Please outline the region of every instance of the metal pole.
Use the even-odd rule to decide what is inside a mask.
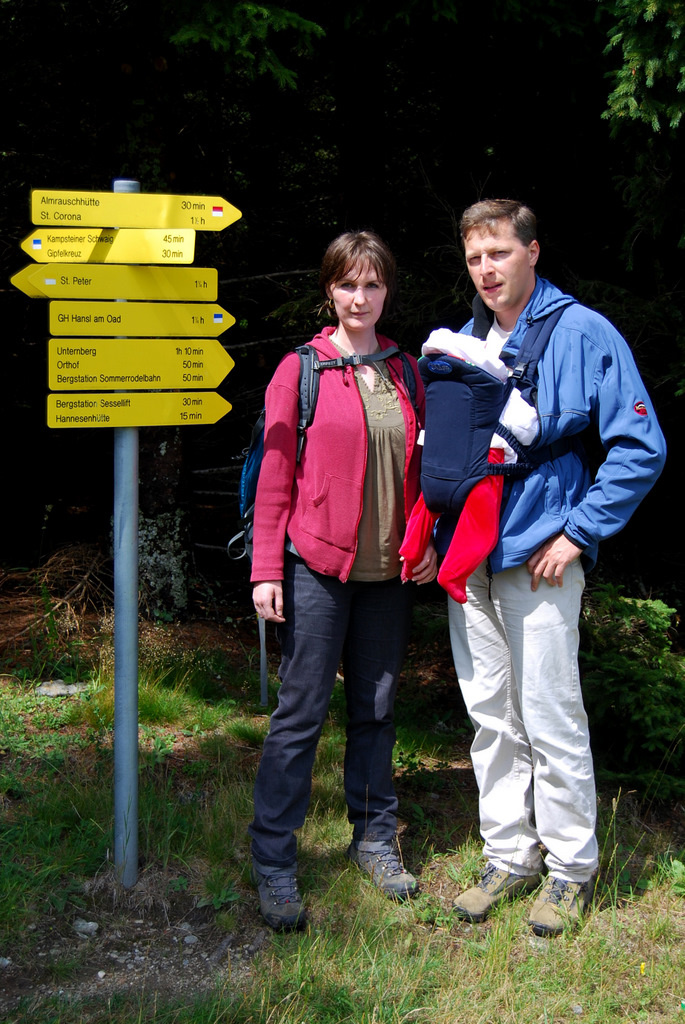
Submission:
[[[268,664],[266,646],[266,623],[264,619],[258,617],[258,628],[260,643],[260,697],[262,706],[268,706]]]
[[[114,644],[115,666],[114,701],[114,862],[118,880],[128,889],[136,883],[138,870],[138,470],[139,450],[138,427],[114,427]],[[140,192],[140,184],[136,181],[118,179],[113,182],[113,192]]]

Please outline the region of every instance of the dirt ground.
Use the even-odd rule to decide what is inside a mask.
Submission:
[[[0,948],[0,1019],[9,1019],[22,998],[35,1007],[52,996],[68,1000],[131,994],[179,1004],[226,986],[235,992],[249,978],[255,955],[270,944],[272,934],[259,916],[256,894],[246,882],[239,881],[240,901],[231,905],[229,928],[212,907],[198,907],[196,895],[169,885],[169,875],[157,865],[142,864],[137,885],[126,891],[116,883],[111,867],[105,865],[81,895],[84,907],[79,918],[54,912],[37,915],[31,940],[18,942],[17,950]],[[42,572],[5,574],[0,579],[0,665],[11,672],[12,658],[31,657],[31,635],[60,616],[61,628],[78,630],[81,642],[95,645],[104,607],[112,601],[107,563],[94,551],[62,554]],[[476,820],[476,790],[468,752],[469,734],[454,734],[450,757],[419,773],[411,763],[400,767],[396,780],[405,850],[416,832],[435,838],[456,834],[461,842]],[[420,700],[423,715],[439,730],[448,718],[463,715],[446,639],[427,630],[410,647],[403,699]],[[239,665],[257,645],[254,617],[236,614],[245,604],[229,595],[223,608],[215,596],[203,606],[198,600],[194,619],[181,625],[166,625],[176,647],[221,649]],[[436,907],[448,912],[458,890],[440,857],[433,863],[409,864]],[[667,827],[674,850],[685,847],[685,807],[651,809],[652,820],[639,822],[646,829]],[[451,927],[455,940],[472,927],[455,922]],[[278,664],[274,640],[270,641],[270,666]],[[184,757],[183,745],[174,748],[173,757]],[[0,814],[7,812],[7,797]]]

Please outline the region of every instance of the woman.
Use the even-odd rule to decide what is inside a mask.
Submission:
[[[347,856],[370,873],[375,884],[388,895],[405,899],[419,887],[399,861],[395,839],[397,801],[392,783],[393,705],[410,623],[411,588],[402,585],[399,549],[407,520],[419,491],[419,419],[423,419],[424,395],[415,360],[406,357],[408,371],[414,375],[418,417],[404,379],[402,359],[389,339],[375,333],[377,321],[394,306],[397,286],[395,260],[382,239],[370,232],[346,232],[326,250],[319,282],[326,306],[337,318],[337,327],[326,327],[311,342],[323,360],[371,356],[390,348],[396,355],[321,370],[318,399],[299,463],[296,459],[300,360],[295,352],[284,357],[267,389],[264,456],[258,485],[254,523],[253,600],[259,616],[276,623],[281,652],[279,704],[272,717],[255,785],[255,815],[249,830],[252,837],[252,874],[260,895],[260,909],[268,924],[277,929],[297,928],[305,918],[298,887],[295,830],[303,824],[310,797],[312,764],[342,657],[348,717],[344,785],[353,837]],[[411,575],[418,584],[435,577],[436,557],[431,546]]]

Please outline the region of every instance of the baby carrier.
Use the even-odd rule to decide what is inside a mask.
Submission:
[[[499,418],[513,388],[517,388],[528,403],[536,408],[537,390],[537,364],[555,327],[568,304],[542,318],[530,322],[521,344],[511,376],[504,383],[483,369],[464,360],[445,355],[423,356],[418,363],[426,394],[425,439],[422,457],[421,486],[425,505],[431,512],[459,515],[469,494],[477,482],[490,473],[522,477],[555,454],[550,446],[523,446]],[[517,455],[517,462],[504,464],[488,461],[494,433],[503,438]]]

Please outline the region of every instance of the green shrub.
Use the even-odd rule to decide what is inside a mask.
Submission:
[[[671,625],[676,612],[661,601],[624,597],[620,587],[601,583],[587,595],[581,620],[581,647],[580,660],[585,703],[590,719],[593,751],[598,767],[638,791],[640,796],[661,799],[685,793],[685,662],[672,651]]]

